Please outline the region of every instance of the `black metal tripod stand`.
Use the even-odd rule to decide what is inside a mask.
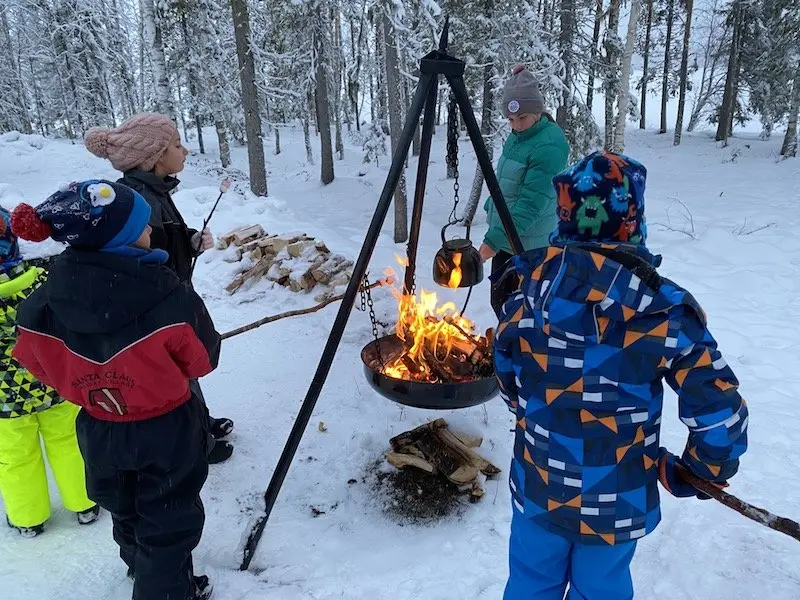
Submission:
[[[413,285],[425,187],[433,133],[439,76],[443,75],[448,82],[456,99],[487,186],[514,253],[523,252],[522,245],[503,196],[471,105],[463,78],[466,63],[447,54],[448,24],[446,20],[438,49],[421,58],[420,79],[385,183],[346,291],[312,381],[264,496],[265,512],[256,519],[246,540],[240,571],[248,569],[280,490],[328,375],[391,203],[393,195],[403,170],[416,126],[423,114],[421,144],[408,249],[408,265],[405,275],[405,289],[411,290]]]

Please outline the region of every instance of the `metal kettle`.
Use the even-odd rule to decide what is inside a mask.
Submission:
[[[445,236],[446,230],[452,223],[448,223],[441,230],[442,247],[437,253],[433,262],[433,279],[437,285],[448,288],[471,287],[481,282],[484,276],[483,265],[479,252],[472,244],[471,240],[467,238],[459,238],[447,240]]]

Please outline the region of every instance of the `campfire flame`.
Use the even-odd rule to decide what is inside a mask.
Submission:
[[[478,346],[486,347],[486,339],[475,333],[476,326],[474,322],[460,314],[454,302],[440,304],[436,293],[423,290],[416,294],[406,294],[402,289],[392,286],[392,293],[398,301],[398,314],[396,328],[396,336],[404,342],[404,351],[398,356],[388,360],[383,369],[384,374],[394,378],[436,383],[442,380],[442,365],[453,360],[453,356],[458,356],[461,363],[468,363]],[[459,268],[454,270],[450,280],[451,287],[457,287],[462,272]],[[390,267],[385,273],[395,281],[402,281]],[[457,267],[460,263],[460,253],[455,261]]]

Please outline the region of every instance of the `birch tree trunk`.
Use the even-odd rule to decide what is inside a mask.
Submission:
[[[234,29],[242,94],[249,164],[250,191],[259,196],[266,196],[268,192],[262,127],[258,95],[255,79],[255,63],[250,44],[250,21],[247,0],[230,0]]]
[[[493,160],[494,146],[491,139],[492,128],[492,112],[494,102],[492,84],[492,78],[494,71],[494,64],[484,66],[484,77],[481,128],[482,136],[491,160]],[[474,176],[466,209],[462,220],[465,225],[471,225],[475,217],[482,195],[484,176],[479,164]]]
[[[307,112],[300,118],[303,131],[304,138],[304,142],[306,153],[306,159],[308,164],[312,165],[314,164],[313,149],[311,143],[310,129],[309,118]]]
[[[618,111],[613,142],[613,148],[615,153],[623,153],[625,145],[625,131],[628,113],[630,94],[630,76],[632,59],[641,5],[641,0],[631,0],[630,13],[627,30],[626,43],[622,61],[621,77],[620,82],[618,104]]]
[[[794,76],[792,92],[792,99],[787,128],[785,136],[782,144],[781,155],[785,157],[793,157],[797,156],[798,144],[798,113],[800,113],[800,61],[798,61]]]
[[[615,125],[614,104],[620,93],[620,75],[618,71],[619,66],[620,42],[618,34],[619,18],[621,0],[611,0],[608,16],[608,25],[605,42],[606,56],[605,89],[605,134],[604,149],[613,151],[614,145],[614,137],[616,133]]]
[[[649,65],[651,36],[653,17],[654,0],[647,0],[647,5],[648,9],[646,21],[645,43],[643,53],[643,75],[641,84],[640,116],[639,129],[646,129],[646,104],[649,78]]]
[[[175,118],[175,111],[171,95],[160,27],[156,19],[154,0],[141,0],[142,21],[145,37],[148,47],[154,82],[154,88],[157,111]],[[231,0],[235,2],[240,0]]]
[[[665,53],[662,78],[661,109],[661,117],[659,133],[663,134],[667,132],[667,115],[668,93],[668,83],[670,68],[671,48],[674,17],[674,4],[675,0],[668,0],[667,15],[667,30],[665,44]]]
[[[679,97],[673,145],[678,146],[681,142],[686,95],[688,80],[688,65],[689,51],[691,39],[691,28],[693,8],[693,0],[686,0],[686,16],[683,43],[681,62]]]
[[[390,22],[388,11],[392,9],[391,3],[387,3],[381,12],[384,47],[384,53],[386,69],[386,78],[388,97],[388,106],[392,154],[393,156],[400,141],[402,125],[400,98],[400,79],[398,55],[396,44],[395,32]],[[403,171],[394,194],[394,243],[406,242],[408,238],[407,200],[405,175]]]

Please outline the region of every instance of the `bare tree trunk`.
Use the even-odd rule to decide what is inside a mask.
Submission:
[[[491,137],[492,129],[492,113],[494,101],[492,86],[492,79],[494,72],[494,64],[487,64],[484,68],[484,79],[481,124],[481,131],[490,159],[493,159],[494,147]],[[474,220],[482,195],[484,176],[479,164],[474,176],[466,209],[462,221],[466,225],[470,225]]]
[[[597,67],[598,48],[599,44],[601,26],[603,17],[603,0],[596,0],[595,17],[589,65],[589,70],[587,90],[587,98],[586,102],[588,111],[591,113],[593,102],[595,82],[595,75]]]
[[[262,127],[257,87],[255,81],[255,63],[250,44],[250,24],[247,0],[230,0],[235,34],[243,104],[249,164],[250,189],[255,195],[266,196],[268,192]]]
[[[611,151],[614,147],[614,137],[616,133],[614,105],[620,93],[619,54],[620,42],[618,32],[620,8],[621,0],[611,0],[608,15],[608,25],[605,42],[606,56],[605,89],[605,134],[604,149]]]
[[[668,84],[670,69],[672,34],[674,18],[674,6],[675,0],[668,0],[667,25],[667,30],[665,44],[665,54],[662,78],[661,109],[660,133],[663,134],[667,132],[667,118],[668,90]]]
[[[316,99],[316,109],[318,121],[318,128],[320,135],[321,157],[321,182],[326,185],[331,183],[334,179],[333,150],[331,136],[331,126],[328,81],[327,72],[328,60],[325,36],[327,28],[322,16],[320,14],[315,35],[316,67],[315,71],[316,81],[315,95]]]
[[[630,78],[631,66],[637,27],[641,8],[641,0],[631,0],[631,6],[627,32],[626,43],[622,62],[621,77],[618,102],[618,114],[616,122],[613,143],[614,152],[623,153],[625,145],[625,131],[630,100]]]
[[[646,129],[646,104],[649,79],[649,60],[653,14],[654,0],[647,0],[648,11],[646,21],[645,43],[643,53],[643,74],[641,82],[640,120],[639,125],[640,129]]]
[[[331,17],[334,22],[334,36],[335,56],[334,83],[333,87],[334,93],[334,122],[335,144],[336,155],[338,160],[344,160],[344,146],[342,134],[342,112],[341,92],[343,73],[343,67],[344,61],[342,48],[341,17],[338,7],[331,7]]]
[[[300,119],[303,131],[304,137],[304,142],[306,153],[306,159],[308,164],[313,165],[314,163],[313,151],[311,143],[310,128],[309,119],[306,112]]]
[[[564,86],[561,104],[556,111],[556,121],[563,131],[567,131],[572,101],[572,84],[573,54],[575,23],[575,0],[562,0],[560,14],[560,21],[561,30],[559,39],[560,53],[564,66]]]
[[[161,30],[156,18],[156,12],[154,0],[142,0],[141,3],[143,23],[153,74],[157,110],[172,117],[176,115],[171,95],[163,46]],[[231,0],[236,3],[241,0]]]
[[[277,155],[281,154],[281,145],[280,130],[277,124],[274,125],[275,143],[274,154]]]
[[[680,145],[682,133],[686,94],[688,79],[688,62],[691,32],[691,27],[693,8],[693,0],[686,0],[686,16],[683,43],[681,63],[679,96],[678,109],[674,137],[674,146]]]
[[[217,134],[219,147],[221,167],[225,168],[229,167],[231,163],[230,149],[228,139],[227,128],[227,124],[224,118],[221,114],[219,116],[215,115],[215,127]]]
[[[392,4],[388,2],[382,7],[381,14],[383,22],[383,39],[385,43],[385,49],[386,79],[387,85],[392,154],[394,154],[399,144],[402,126],[401,120],[399,63],[394,29],[391,24],[387,12],[392,9]],[[394,195],[394,239],[395,243],[405,242],[408,238],[407,200],[405,174],[402,173]]]
[[[797,156],[798,144],[798,113],[800,113],[800,60],[795,70],[792,91],[792,98],[787,127],[781,150],[781,155],[785,157],[793,157]]]
[[[16,98],[12,98],[13,105],[18,114],[19,126],[23,133],[32,134],[31,121],[28,109],[28,104],[24,92],[25,88],[22,78],[19,64],[15,59],[11,41],[9,24],[7,18],[5,7],[3,4],[0,8],[0,25],[2,25],[3,37],[3,45],[6,52],[6,59],[8,62],[8,67],[15,77],[15,86]]]
[[[192,101],[191,108],[197,131],[200,154],[205,154],[205,150],[202,129],[202,120],[199,108],[197,74],[191,57],[188,61],[188,66],[186,74]],[[188,49],[191,47],[190,38],[185,11],[181,9],[180,16],[181,28],[183,36],[183,40]],[[194,52],[191,48],[189,52]]]
[[[718,126],[715,141],[726,141],[731,133],[731,125],[736,102],[736,83],[738,66],[741,8],[740,0],[736,0],[733,8],[734,12],[732,39],[731,40],[725,86],[722,103],[719,110],[718,119]]]
[[[377,97],[377,108],[376,117],[380,122],[382,130],[384,134],[390,134],[389,127],[387,121],[387,117],[389,110],[387,106],[387,99],[388,85],[386,79],[387,66],[385,33],[385,29],[379,21],[375,27],[375,73],[376,77],[375,94]]]

